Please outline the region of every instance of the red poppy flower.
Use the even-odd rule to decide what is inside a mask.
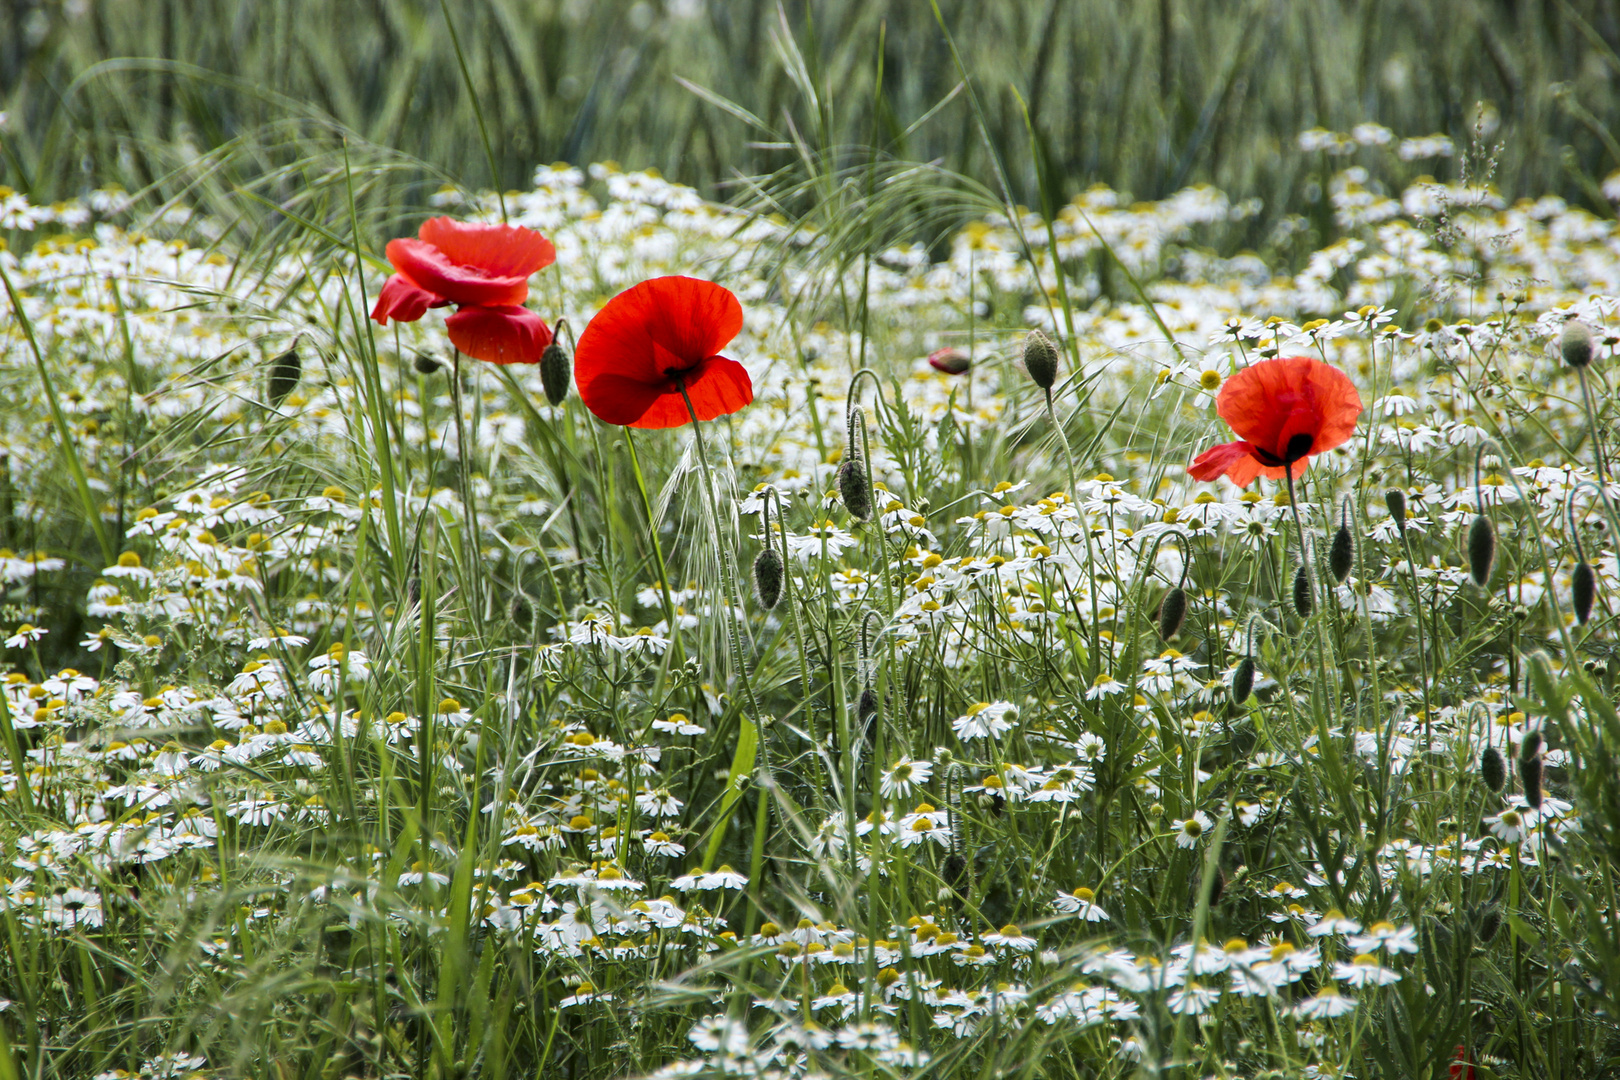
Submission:
[[[403,322],[419,320],[429,308],[456,304],[459,310],[446,321],[451,341],[463,354],[495,363],[536,363],[552,334],[540,317],[522,307],[528,295],[528,277],[555,260],[554,246],[537,232],[520,226],[467,223],[440,216],[422,223],[417,239],[396,239],[387,244],[386,253],[396,272],[385,283],[370,317],[384,326],[390,318]]]
[[[1449,1068],[1449,1075],[1452,1080],[1474,1080],[1475,1070],[1469,1059],[1466,1048],[1462,1045],[1457,1045],[1455,1053],[1455,1057]]]
[[[1217,398],[1217,412],[1243,441],[1217,445],[1197,457],[1187,471],[1196,479],[1208,481],[1224,475],[1242,488],[1261,475],[1273,480],[1302,473],[1309,457],[1336,448],[1351,436],[1363,407],[1354,384],[1341,370],[1304,356],[1268,360],[1251,365],[1227,380]]]
[[[735,412],[753,401],[751,378],[740,363],[717,354],[741,331],[743,319],[740,303],[729,290],[710,282],[683,276],[666,276],[645,281],[613,297],[581,334],[574,355],[576,380],[583,403],[602,420],[612,424],[643,428],[678,427],[692,419],[680,391],[684,386],[697,420],[708,420]]]

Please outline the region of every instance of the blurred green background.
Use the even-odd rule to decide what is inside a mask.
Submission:
[[[1445,133],[1459,144],[1455,159],[1402,164],[1389,149],[1357,151],[1373,182],[1404,183],[1422,171],[1453,179],[1476,135],[1496,165],[1493,180],[1508,197],[1554,193],[1611,216],[1598,184],[1620,165],[1620,4],[1594,0],[939,0],[939,10],[984,107],[983,133],[976,122],[945,35],[928,0],[450,0],[0,0],[3,182],[48,201],[109,182],[179,194],[197,155],[228,146],[235,181],[273,170],[314,140],[331,146],[336,124],[355,147],[374,143],[414,184],[488,186],[492,180],[446,16],[454,20],[468,76],[486,116],[499,187],[525,186],[538,162],[616,160],[630,168],[652,167],[721,198],[737,191],[736,178],[794,168],[797,141],[828,163],[858,164],[871,152],[934,163],[996,188],[992,151],[1003,159],[1013,200],[1037,204],[1037,178],[1024,104],[1064,194],[1101,182],[1147,200],[1199,181],[1265,204],[1255,230],[1318,199],[1327,160],[1297,148],[1301,130],[1378,121],[1400,137]],[[680,78],[710,89],[761,119],[767,132],[683,87]]]

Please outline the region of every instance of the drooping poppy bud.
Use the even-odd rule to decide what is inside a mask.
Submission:
[[[1484,911],[1480,915],[1477,935],[1481,943],[1488,944],[1497,936],[1503,921],[1501,909],[1495,903],[1485,907]]]
[[[1583,626],[1589,621],[1594,603],[1596,586],[1595,573],[1591,565],[1584,560],[1577,564],[1572,576],[1571,589],[1571,597],[1573,610],[1579,624]]]
[[[1184,624],[1188,608],[1186,592],[1178,586],[1168,591],[1162,600],[1158,615],[1158,627],[1161,638],[1168,640],[1176,635]]]
[[[1490,519],[1482,514],[1475,516],[1470,526],[1467,542],[1467,552],[1470,574],[1476,585],[1482,588],[1486,587],[1490,579],[1496,553],[1496,535]]]
[[[1050,390],[1056,381],[1059,363],[1059,355],[1055,344],[1039,328],[1029,332],[1025,339],[1023,359],[1025,368],[1032,381],[1043,390]]]
[[[572,372],[570,357],[557,340],[553,339],[542,352],[539,367],[539,371],[543,390],[549,403],[554,406],[560,405],[567,395]]]
[[[879,707],[877,695],[871,686],[867,686],[859,697],[857,705],[857,718],[859,726],[863,729],[866,740],[871,745],[876,746],[878,732],[875,720]]]
[[[1499,792],[1504,788],[1506,777],[1505,762],[1499,750],[1493,746],[1487,746],[1480,756],[1480,775],[1486,786],[1493,792]]]
[[[759,552],[753,563],[753,577],[757,595],[761,606],[768,611],[776,608],[781,596],[784,577],[784,566],[782,558],[773,547],[766,547]]]
[[[1252,694],[1255,678],[1256,668],[1254,658],[1246,655],[1240,661],[1233,673],[1231,683],[1231,697],[1234,705],[1242,705]]]
[[[867,521],[872,515],[872,487],[866,468],[858,456],[851,455],[845,459],[838,471],[838,481],[841,498],[850,515],[860,521]]]
[[[270,362],[267,381],[267,396],[271,407],[278,407],[295,389],[301,377],[302,370],[297,341],[293,346]]]
[[[1393,488],[1386,491],[1385,496],[1385,504],[1400,533],[1404,535],[1407,530],[1407,501],[1405,493],[1401,489]]]
[[[1348,506],[1344,517],[1330,544],[1328,560],[1329,569],[1336,583],[1342,584],[1349,575],[1354,560],[1355,548],[1355,538],[1347,520]]]
[[[1544,744],[1543,736],[1539,730],[1528,731],[1521,743],[1519,755],[1522,761],[1539,756]]]
[[[1520,779],[1526,804],[1532,809],[1539,810],[1543,804],[1544,792],[1542,787],[1543,775],[1543,760],[1539,754],[1530,758],[1521,758],[1519,764]]]
[[[967,862],[963,855],[953,852],[945,859],[942,869],[942,878],[949,891],[959,901],[966,900],[969,886]]]
[[[959,375],[968,371],[972,365],[971,357],[964,351],[955,347],[947,347],[935,351],[928,356],[928,363],[936,370],[949,375]]]
[[[1296,613],[1301,619],[1309,619],[1314,609],[1313,585],[1309,571],[1305,565],[1301,565],[1297,570],[1293,580],[1292,591],[1293,606]]]
[[[1559,339],[1560,350],[1565,363],[1572,368],[1581,369],[1589,365],[1593,357],[1594,341],[1591,329],[1579,319],[1571,319],[1565,323]]]
[[[437,360],[425,354],[417,353],[413,361],[413,366],[417,373],[424,376],[430,376],[438,373],[443,369],[443,365]]]

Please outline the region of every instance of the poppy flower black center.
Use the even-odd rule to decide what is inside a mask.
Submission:
[[[1253,453],[1262,463],[1269,467],[1284,467],[1302,459],[1309,454],[1314,444],[1315,436],[1308,432],[1299,432],[1290,438],[1281,457],[1261,447],[1255,447]]]

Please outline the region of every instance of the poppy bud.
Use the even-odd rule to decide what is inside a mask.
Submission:
[[[1578,369],[1587,367],[1592,360],[1594,344],[1592,331],[1585,323],[1578,319],[1571,319],[1565,323],[1559,341],[1562,358],[1568,366]]]
[[[967,353],[955,347],[946,347],[932,353],[927,357],[928,362],[934,369],[949,375],[959,375],[968,371],[972,365],[971,359]]]
[[[510,605],[510,616],[514,624],[520,627],[524,627],[532,623],[533,617],[532,606],[521,593],[514,596]]]
[[[966,898],[968,887],[968,868],[966,860],[961,854],[952,852],[945,860],[942,869],[942,877],[949,890],[960,900]]]
[[[1543,772],[1543,762],[1539,754],[1531,758],[1521,758],[1519,764],[1519,773],[1525,801],[1531,809],[1539,810],[1542,806],[1544,793],[1542,788]]]
[[[567,353],[557,341],[553,340],[543,351],[540,359],[539,372],[544,393],[551,405],[558,406],[567,395],[571,374],[571,360]]]
[[[872,512],[872,489],[865,466],[857,456],[849,456],[838,470],[838,481],[841,498],[851,516],[862,521],[868,520]]]
[[[279,406],[296,388],[302,373],[300,357],[295,343],[293,347],[273,359],[269,365],[267,391],[269,402],[272,407]]]
[[[1480,917],[1477,934],[1481,943],[1488,944],[1496,937],[1502,924],[1502,914],[1500,908],[1493,904],[1486,907]]]
[[[1050,390],[1056,380],[1059,362],[1059,356],[1056,346],[1040,329],[1030,331],[1025,339],[1023,359],[1025,368],[1032,381],[1043,390]]]
[[[878,712],[879,705],[877,696],[872,687],[868,686],[863,691],[857,703],[857,713],[858,723],[863,729],[867,742],[875,746],[877,739],[877,725],[873,722]]]
[[[781,596],[784,574],[784,564],[781,556],[773,547],[766,547],[760,551],[753,563],[753,577],[757,595],[761,605],[766,611],[773,610],[777,605]]]
[[[1311,578],[1307,566],[1301,565],[1296,572],[1292,588],[1292,597],[1294,609],[1300,618],[1308,620],[1314,609],[1314,598]]]
[[[413,366],[417,373],[424,376],[431,376],[442,370],[443,366],[440,362],[425,354],[417,353],[413,361]]]
[[[1252,656],[1245,656],[1234,670],[1230,688],[1232,701],[1236,705],[1241,705],[1248,699],[1252,692],[1255,679],[1255,663]]]
[[[1467,542],[1467,553],[1470,573],[1475,583],[1482,588],[1486,587],[1491,576],[1496,552],[1496,536],[1491,520],[1483,515],[1476,515],[1470,527]]]
[[[1407,528],[1407,501],[1405,493],[1401,490],[1392,488],[1385,492],[1385,504],[1400,533],[1404,535]]]
[[[1187,612],[1187,597],[1185,591],[1178,586],[1171,589],[1162,600],[1158,616],[1160,638],[1167,640],[1175,636],[1183,626]]]
[[[1579,625],[1584,625],[1589,621],[1594,603],[1596,583],[1594,570],[1591,565],[1583,560],[1576,567],[1572,576],[1571,596],[1573,609]]]
[[[1544,743],[1543,737],[1539,730],[1528,731],[1521,743],[1519,756],[1521,761],[1524,761],[1539,757]]]
[[[1330,571],[1336,583],[1343,583],[1351,570],[1354,557],[1354,536],[1347,523],[1341,523],[1332,540],[1329,551],[1328,563]]]
[[[1505,763],[1499,750],[1493,746],[1487,746],[1482,753],[1480,761],[1480,775],[1486,786],[1493,792],[1499,792],[1504,788],[1506,778]]]

